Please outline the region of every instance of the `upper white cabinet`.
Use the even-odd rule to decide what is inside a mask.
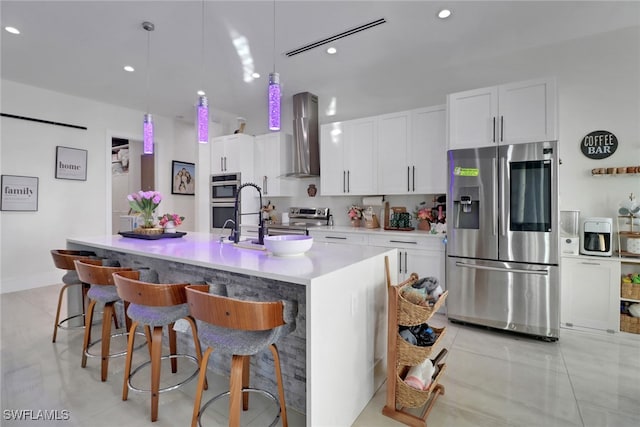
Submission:
[[[494,145],[558,140],[557,121],[557,94],[555,78],[532,80],[455,93],[447,96],[448,130],[449,149],[472,148]]]
[[[382,194],[429,194],[446,192],[446,109],[444,105],[386,115],[378,117],[378,192]]]
[[[364,195],[377,193],[377,121],[375,117],[326,124],[321,126],[321,140],[320,151],[321,167],[320,182],[322,195]]]
[[[255,136],[254,164],[255,162],[254,173],[256,182],[262,189],[263,196],[277,197],[284,196],[293,196],[292,181],[282,177],[287,173],[290,172],[293,165],[293,141],[291,135],[279,132]]]
[[[254,153],[254,140],[253,136],[242,134],[234,134],[213,138],[211,144],[211,173],[215,174],[224,173],[240,172],[242,181],[247,182],[253,181]]]

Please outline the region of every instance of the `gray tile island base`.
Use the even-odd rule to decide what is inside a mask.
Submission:
[[[146,267],[156,270],[162,283],[198,282],[226,283],[229,296],[264,301],[281,299],[298,302],[296,329],[277,344],[280,351],[283,378],[287,406],[306,414],[306,426],[351,425],[385,379],[386,359],[386,283],[384,275],[384,255],[389,256],[392,272],[397,258],[396,251],[379,248],[363,248],[356,253],[351,246],[316,243],[308,253],[298,258],[277,258],[264,251],[238,248],[228,244],[222,245],[207,233],[190,233],[185,238],[151,241],[105,236],[90,238],[71,238],[66,241],[69,249],[91,249],[99,255],[118,260],[123,266]],[[277,395],[271,355],[267,351],[251,361],[251,386],[265,389]],[[213,372],[229,376],[230,356],[214,351],[208,365]],[[179,352],[194,353],[190,332],[178,333]]]

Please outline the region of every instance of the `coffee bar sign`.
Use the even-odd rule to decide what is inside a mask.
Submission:
[[[618,145],[618,141],[615,135],[608,131],[598,130],[589,133],[582,139],[580,148],[583,154],[588,158],[597,160],[606,158],[612,155],[617,149]]]

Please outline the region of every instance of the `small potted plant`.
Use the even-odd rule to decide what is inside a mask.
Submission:
[[[174,213],[174,214],[165,213],[163,216],[158,217],[159,221],[159,225],[164,228],[164,233],[175,233],[177,226],[181,225],[185,217],[179,215]]]
[[[351,221],[351,225],[355,227],[359,227],[360,225],[361,220],[363,216],[363,210],[360,206],[352,205],[348,210],[348,215]]]

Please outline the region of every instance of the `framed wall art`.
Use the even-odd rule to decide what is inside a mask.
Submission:
[[[191,163],[173,160],[172,163],[172,194],[195,195],[195,164]]]
[[[1,175],[1,182],[2,194],[0,204],[0,210],[5,211],[38,211],[38,177],[7,175]]]
[[[60,179],[77,180],[86,181],[87,177],[87,150],[66,147],[60,146],[56,146],[56,157],[55,178]]]

